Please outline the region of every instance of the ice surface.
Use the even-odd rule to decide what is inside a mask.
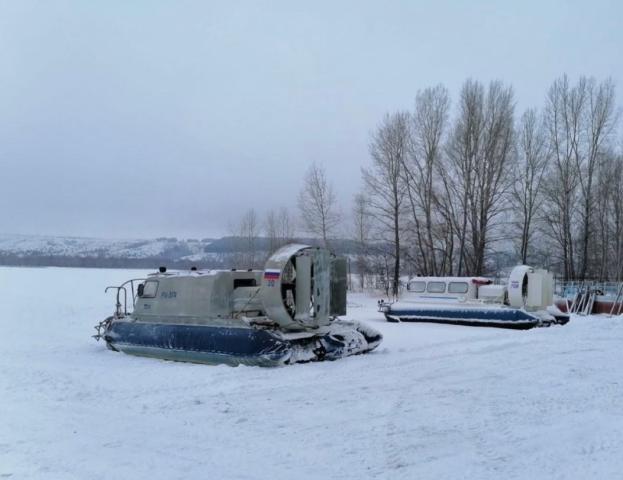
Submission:
[[[623,382],[620,371],[623,360],[623,319],[574,317],[568,326],[519,331],[440,325],[386,323],[376,309],[376,298],[356,294],[349,298],[349,318],[367,321],[385,335],[382,345],[373,353],[332,362],[300,365],[272,369],[183,364],[129,356],[109,351],[91,339],[94,324],[113,312],[113,297],[103,295],[104,287],[147,272],[111,270],[0,268],[0,298],[4,307],[0,333],[0,478],[23,479],[350,479],[386,479],[467,478],[471,479],[620,478],[623,470]]]

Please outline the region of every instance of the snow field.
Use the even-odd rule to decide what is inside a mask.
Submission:
[[[205,479],[284,479],[443,478],[516,479],[553,478],[620,478],[623,467],[623,318],[574,317],[567,326],[525,331],[419,324],[389,324],[376,311],[376,298],[357,293],[349,298],[349,318],[365,321],[384,333],[384,341],[374,353],[333,362],[275,368],[210,366],[168,362],[114,353],[92,339],[93,325],[113,311],[113,294],[104,295],[103,288],[146,273],[141,271],[0,267],[0,299],[6,308],[0,324],[0,479]]]

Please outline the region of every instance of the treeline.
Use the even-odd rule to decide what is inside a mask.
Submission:
[[[623,276],[623,159],[618,131],[619,110],[616,103],[613,81],[582,77],[574,83],[564,76],[551,83],[542,106],[517,113],[513,87],[497,80],[486,85],[476,80],[465,80],[452,108],[449,92],[442,84],[417,92],[414,109],[387,114],[371,135],[369,165],[362,169],[363,190],[355,197],[349,228],[323,167],[313,163],[304,179],[298,205],[303,229],[328,245],[331,237],[348,235],[357,242],[356,270],[386,277],[395,293],[402,274],[441,275],[480,275],[497,273],[502,263],[521,262],[549,268],[565,279],[621,280]],[[257,221],[252,210],[242,228],[249,233],[259,228],[245,228]]]
[[[372,164],[363,170],[364,190],[355,202],[358,222],[369,222],[370,235],[392,245],[393,287],[395,292],[404,261],[422,275],[481,275],[491,271],[490,254],[503,249],[514,249],[520,262],[548,266],[567,279],[620,279],[623,273],[622,156],[616,145],[618,115],[613,81],[582,77],[574,85],[564,75],[551,84],[541,109],[530,109],[517,116],[512,86],[495,81],[486,86],[471,79],[463,84],[451,117],[449,91],[441,85],[420,91],[415,98],[415,111],[401,111],[387,115],[373,134],[370,145]]]

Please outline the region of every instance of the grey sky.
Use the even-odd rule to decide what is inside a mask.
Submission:
[[[623,7],[616,1],[435,2],[208,2],[108,1],[0,1],[0,232],[116,237],[185,236],[203,237],[227,233],[228,219],[236,220],[250,206],[261,212],[289,203],[294,209],[304,170],[315,160],[325,165],[346,210],[360,185],[360,167],[368,163],[368,136],[386,111],[412,108],[417,90],[443,81],[454,95],[468,76],[482,80],[501,79],[514,85],[518,109],[541,105],[550,82],[566,71],[573,79],[582,74],[613,78],[623,96]]]

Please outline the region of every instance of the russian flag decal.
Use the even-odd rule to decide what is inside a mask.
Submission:
[[[280,270],[265,270],[264,275],[264,279],[267,280],[278,280],[280,277]]]

